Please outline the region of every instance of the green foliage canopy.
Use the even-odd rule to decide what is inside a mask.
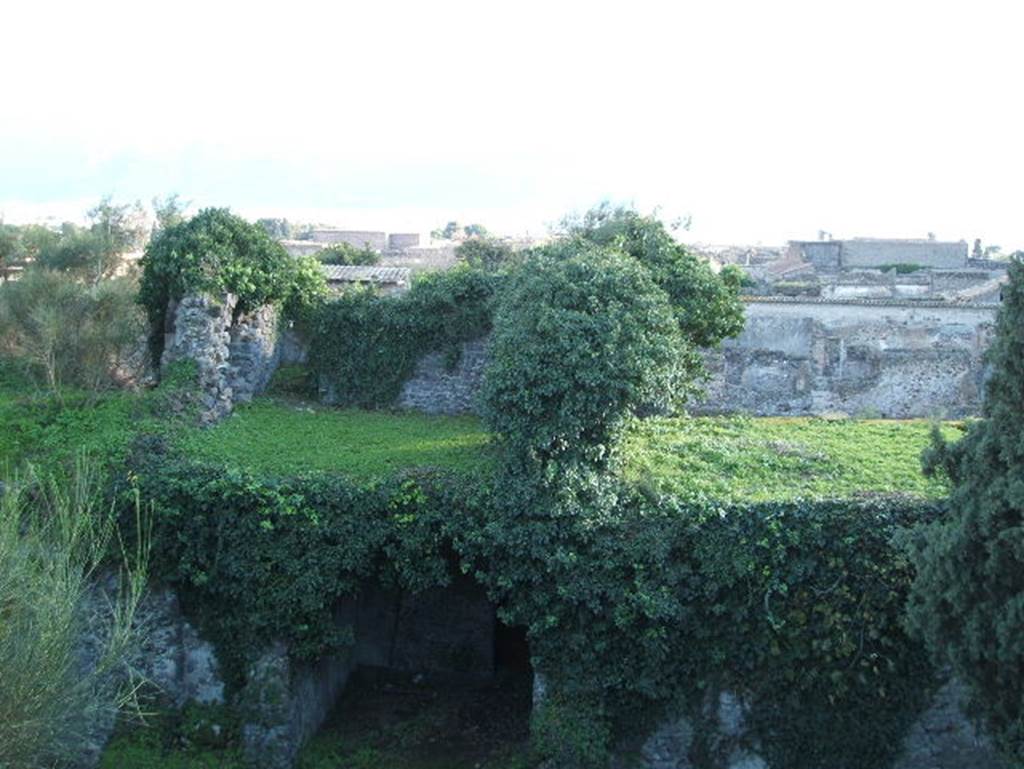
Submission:
[[[236,312],[245,313],[268,304],[283,304],[288,312],[299,314],[319,300],[326,290],[325,280],[315,259],[291,256],[260,227],[249,223],[225,209],[205,209],[191,219],[160,231],[149,244],[142,260],[143,272],[138,299],[146,310],[151,329],[151,350],[156,361],[160,358],[168,303],[190,292],[203,292],[218,295],[230,292],[238,298]]]
[[[994,342],[989,352],[992,374],[988,381],[983,420],[971,425],[965,437],[950,446],[936,432],[934,449],[925,457],[928,470],[947,473],[953,485],[948,516],[925,531],[914,552],[918,572],[909,608],[909,624],[926,639],[939,664],[951,663],[956,673],[970,686],[973,707],[980,712],[1006,752],[1019,761],[1024,760],[1024,265],[1019,254],[1009,265],[1009,282],[1004,288]]]
[[[618,252],[576,239],[556,245],[523,265],[510,278],[498,304],[491,343],[491,358],[481,394],[484,419],[516,458],[526,466],[556,474],[568,464],[605,465],[629,416],[642,406],[668,405],[680,382],[685,345],[668,298],[641,264]]]

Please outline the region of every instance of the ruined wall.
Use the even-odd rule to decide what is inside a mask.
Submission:
[[[404,385],[397,403],[399,407],[413,409],[434,414],[456,414],[476,411],[475,398],[481,384],[488,359],[487,340],[476,340],[463,344],[461,357],[453,368],[448,368],[443,353],[430,353],[420,360],[412,377]]]
[[[220,297],[192,294],[169,306],[170,329],[166,336],[161,368],[180,360],[194,360],[197,366],[201,405],[201,418],[204,423],[212,423],[227,415],[236,403],[247,402],[266,388],[274,372],[282,361],[289,362],[304,355],[292,334],[281,333],[285,330],[276,308],[267,306],[245,315],[236,316],[237,298],[230,294]]]
[[[997,754],[988,738],[977,730],[965,713],[962,705],[964,689],[956,680],[948,680],[938,691],[927,708],[916,720],[904,739],[892,769],[1010,769]],[[751,736],[747,725],[749,708],[734,692],[722,691],[705,698],[700,728],[713,730],[711,734],[701,734],[706,749],[714,753],[723,769],[769,769],[757,743]],[[612,769],[695,769],[690,754],[698,735],[696,726],[688,717],[669,718],[649,734],[621,746],[612,764]],[[535,685],[534,708],[543,701],[543,683],[539,695]],[[863,769],[881,769],[866,764]],[[818,769],[831,769],[827,764]]]
[[[311,241],[328,244],[346,243],[357,248],[368,247],[374,251],[381,252],[388,248],[387,233],[379,231],[361,231],[333,229],[314,229],[311,234]]]
[[[856,267],[868,267],[899,263],[924,265],[934,268],[955,268],[967,266],[968,248],[966,241],[946,242],[926,240],[909,240],[857,238],[842,241],[841,260],[843,268]]]
[[[984,367],[983,354],[991,339],[996,310],[992,305],[944,305],[939,302],[826,302],[775,298],[748,301],[746,308],[746,327],[739,337],[724,343],[721,350],[707,356],[712,377],[706,397],[694,410],[705,413],[745,412],[760,415],[805,415],[836,411],[896,418],[942,415],[953,417],[979,413],[983,391]]]

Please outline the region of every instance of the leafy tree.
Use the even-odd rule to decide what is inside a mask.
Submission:
[[[629,417],[643,406],[670,402],[687,373],[681,364],[687,344],[681,335],[669,299],[641,264],[620,252],[575,238],[536,255],[513,274],[498,304],[491,345],[492,355],[482,390],[483,416],[504,443],[514,466],[551,482],[570,466],[604,468]]]
[[[18,229],[10,225],[6,225],[0,220],[0,279],[5,278],[8,269],[14,265],[19,251],[19,236]]]
[[[139,302],[145,307],[150,323],[150,344],[154,362],[158,362],[163,349],[163,337],[168,303],[194,291],[219,295],[230,292],[238,298],[236,311],[243,314],[268,304],[285,304],[291,312],[301,312],[303,307],[316,303],[326,290],[324,279],[315,259],[308,257],[292,257],[259,226],[249,223],[225,209],[205,209],[191,219],[160,232],[150,243],[142,260],[143,273],[139,293]]]
[[[1018,760],[1024,759],[1024,266],[1018,253],[1009,267],[1009,282],[1003,292],[1004,302],[997,319],[996,338],[989,352],[992,374],[988,382],[983,420],[971,425],[963,438],[955,444],[944,443],[936,431],[933,448],[926,456],[926,468],[931,472],[946,472],[953,483],[948,516],[927,530],[914,553],[918,574],[910,601],[909,625],[925,638],[939,664],[949,663],[970,688],[972,706],[982,715],[1004,749]]]
[[[456,257],[471,267],[486,270],[495,270],[508,265],[515,259],[515,253],[511,247],[491,237],[470,237],[455,248]]]
[[[478,223],[474,223],[464,227],[463,231],[467,238],[488,238],[490,234],[486,227]]]
[[[643,216],[631,208],[613,207],[605,203],[592,209],[582,216],[563,220],[562,227],[563,234],[578,237],[600,245],[615,248],[637,260],[649,270],[656,283],[669,295],[684,335],[696,347],[714,347],[723,339],[734,336],[743,329],[743,311],[739,296],[743,278],[739,269],[724,269],[717,275],[707,263],[676,242],[663,223],[654,216]]]
[[[140,203],[113,205],[109,196],[88,212],[90,227],[81,228],[69,223],[63,225],[60,238],[45,244],[40,250],[37,260],[40,265],[50,269],[73,272],[93,282],[112,276],[122,264],[123,255],[142,244],[145,235],[144,216]]]
[[[449,240],[453,239],[460,229],[458,222],[454,221],[449,221],[445,226],[431,231],[431,237],[435,239],[442,239]]]
[[[185,213],[191,203],[180,200],[180,196],[175,193],[162,198],[154,196],[152,203],[156,221],[152,230],[153,235],[185,221]]]
[[[281,218],[259,218],[255,224],[260,227],[269,235],[273,238],[278,239],[286,239],[292,237],[292,229],[287,219]]]
[[[369,247],[359,248],[347,243],[337,243],[328,246],[317,252],[315,256],[321,263],[332,265],[376,265],[380,260],[380,255]]]
[[[98,393],[139,375],[143,362],[144,321],[135,302],[135,284],[127,278],[105,280],[93,285],[86,285],[72,276],[49,270],[29,269],[20,280],[0,286],[0,352],[23,362],[30,373],[60,401],[64,387],[71,385]]]

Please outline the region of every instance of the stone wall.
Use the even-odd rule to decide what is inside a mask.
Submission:
[[[905,737],[893,769],[1010,769],[996,753],[990,741],[974,727],[962,708],[963,688],[955,681],[948,681],[939,690],[926,710],[918,717]],[[705,749],[713,754],[723,769],[769,769],[757,743],[750,735],[747,724],[748,707],[734,692],[722,691],[705,698],[699,728],[712,731],[701,735]],[[668,718],[647,736],[621,746],[613,762],[613,769],[694,769],[690,754],[697,735],[697,725],[686,717]],[[816,769],[832,769],[826,763]],[[862,769],[882,769],[866,765]]]
[[[414,374],[404,385],[398,400],[398,406],[435,414],[456,414],[476,411],[475,398],[481,384],[488,357],[486,340],[474,340],[463,345],[461,355],[454,367],[449,368],[442,353],[427,354],[417,365]]]
[[[247,402],[265,389],[284,355],[286,363],[304,354],[294,335],[281,333],[278,311],[274,307],[266,306],[246,315],[236,315],[237,298],[229,294],[220,297],[192,294],[168,307],[169,327],[165,336],[165,345],[161,361],[161,368],[180,360],[192,360],[197,364],[201,403],[201,421],[208,425],[227,415],[236,403]]]
[[[314,229],[311,234],[311,240],[315,242],[329,244],[345,243],[357,248],[367,247],[379,253],[387,249],[387,233],[379,231],[355,231],[335,229]]]
[[[712,376],[705,399],[694,407],[701,413],[745,412],[760,415],[806,415],[837,411],[894,418],[973,415],[980,412],[985,372],[983,354],[991,339],[996,310],[994,305],[946,305],[938,303],[830,301],[765,299],[749,301],[746,306],[746,327],[739,337],[725,342],[720,351],[707,355]]]
[[[856,238],[842,241],[841,260],[843,268],[858,267],[870,267],[896,263],[915,264],[936,268],[955,268],[967,266],[968,248],[966,241],[948,242],[928,240],[915,240]]]
[[[773,297],[746,301],[746,327],[738,338],[726,341],[720,349],[705,357],[712,377],[707,386],[707,397],[690,407],[698,413],[747,413],[759,415],[811,415],[833,412],[894,418],[943,416],[958,417],[980,413],[985,373],[984,352],[990,344],[997,307],[993,304],[961,304],[905,300],[823,300]],[[488,360],[486,339],[467,343],[457,364],[449,369],[442,353],[426,354],[404,386],[396,405],[429,413],[452,414],[475,412],[475,400]]]

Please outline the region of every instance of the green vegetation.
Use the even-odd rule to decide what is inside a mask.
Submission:
[[[825,420],[813,418],[766,418],[732,417],[671,418],[656,417],[635,422],[627,432],[623,475],[663,493],[688,498],[731,502],[785,500],[801,497],[848,497],[892,493],[938,498],[947,492],[945,479],[924,477],[920,468],[920,454],[929,444],[930,423],[924,420]],[[433,416],[410,412],[387,412],[334,409],[278,398],[258,398],[212,429],[180,433],[179,445],[197,459],[222,462],[267,474],[286,475],[318,471],[341,474],[362,482],[405,469],[431,468],[475,475],[494,468],[487,430],[474,416]],[[963,425],[953,422],[943,427],[943,434],[956,439]]]
[[[491,237],[483,236],[469,238],[456,247],[455,254],[459,260],[476,269],[495,270],[510,266],[517,256],[515,251],[508,245]]]
[[[500,299],[491,346],[491,360],[481,394],[484,418],[517,468],[547,480],[578,466],[605,467],[631,414],[643,405],[671,405],[671,395],[684,390],[696,373],[681,367],[687,353],[669,300],[641,265],[621,253],[575,240],[563,248],[554,249],[513,274]]]
[[[885,263],[877,266],[877,269],[883,272],[893,272],[897,274],[910,274],[927,268],[925,265],[914,263]]]
[[[918,572],[908,612],[911,628],[927,641],[937,665],[950,665],[970,689],[971,703],[1012,759],[1024,763],[1024,584],[1024,349],[1024,265],[1019,254],[1011,263],[989,360],[992,366],[984,408],[984,419],[972,424],[964,438],[951,446],[938,434],[928,462],[929,470],[948,477],[952,484],[948,514],[916,540],[914,559]]]
[[[11,479],[0,492],[0,685],[0,766],[18,769],[72,764],[94,724],[114,715],[132,701],[134,688],[122,669],[135,650],[138,639],[131,622],[146,579],[146,545],[141,540],[138,548],[114,561],[125,567],[117,594],[105,601],[92,595],[91,582],[101,564],[111,565],[110,552],[117,552],[114,511],[102,501],[101,477],[90,466],[78,463],[66,474],[31,473]],[[83,665],[82,634],[102,618],[107,633],[96,633],[87,665]]]
[[[287,313],[300,318],[325,294],[326,286],[318,261],[307,257],[292,257],[260,227],[249,223],[225,209],[205,209],[192,218],[159,231],[149,243],[142,261],[143,273],[139,293],[139,301],[145,309],[150,323],[150,347],[153,361],[159,361],[162,350],[168,301],[180,299],[190,291],[218,294],[231,293],[238,298],[237,312],[244,313],[269,304],[283,304]]]
[[[763,501],[800,498],[852,497],[881,493],[897,493],[936,498],[946,495],[948,486],[942,478],[927,478],[921,473],[920,456],[929,443],[930,425],[925,421],[847,420],[833,421],[811,418],[704,417],[700,418],[656,418],[637,422],[629,434],[625,453],[629,457],[625,476],[664,493],[684,498],[729,501]],[[952,439],[960,435],[959,425],[945,425],[942,432]]]
[[[126,278],[104,280],[88,285],[70,276],[49,270],[31,269],[18,281],[0,285],[0,353],[18,362],[27,376],[60,401],[66,388],[71,387],[97,394],[140,376],[143,363],[141,340],[145,323],[135,301],[135,283]]]
[[[178,444],[191,455],[209,461],[221,461],[269,475],[289,475],[318,471],[342,474],[356,480],[377,479],[407,468],[439,468],[458,472],[473,473],[488,468],[487,433],[479,421],[471,417],[446,417],[417,414],[333,409],[286,401],[259,398],[212,429],[181,434]]]
[[[380,296],[371,291],[353,290],[319,308],[313,321],[309,358],[312,371],[330,386],[332,401],[340,405],[368,408],[385,407],[392,405],[423,354],[434,351],[443,352],[452,366],[458,360],[461,344],[485,334],[490,328],[491,304],[501,277],[464,267],[447,271],[424,274],[417,279],[407,293],[395,296]]]
[[[315,258],[323,264],[336,265],[376,265],[380,260],[380,255],[368,246],[360,249],[347,243],[337,243],[325,247],[315,254]]]

